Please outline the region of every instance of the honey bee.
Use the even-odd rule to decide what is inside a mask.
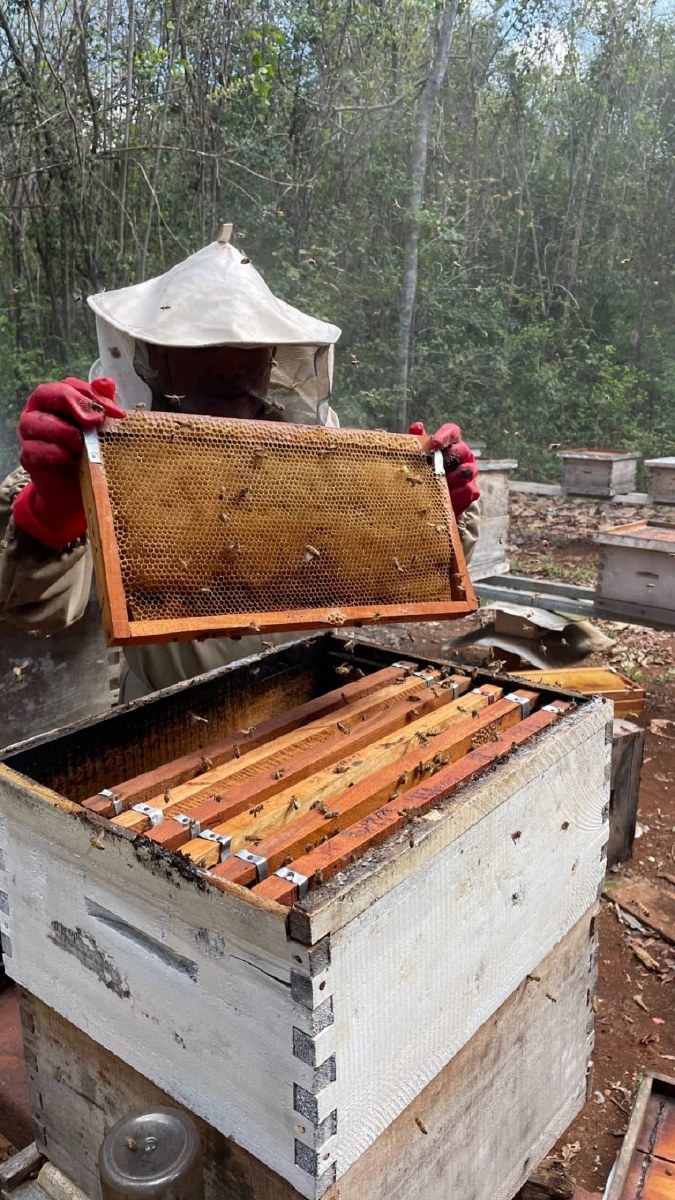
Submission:
[[[337,721],[337,729],[344,734],[349,734],[350,730],[343,722]]]
[[[255,818],[263,809],[265,804],[261,803],[252,808],[249,812]]]
[[[341,676],[349,675],[352,668],[344,664],[339,664],[335,669],[335,673]]]
[[[244,840],[248,843],[251,843],[255,845],[259,844],[263,839],[261,835],[251,834],[253,835],[246,835]]]
[[[103,849],[104,847],[103,839],[104,835],[102,834],[99,836],[94,836],[90,838],[90,842],[91,846],[97,849]]]
[[[285,775],[285,770],[282,766],[275,771],[274,776],[274,780],[280,780]]]
[[[349,765],[345,763],[338,763],[334,769],[334,773],[339,774],[347,772],[349,769]]]

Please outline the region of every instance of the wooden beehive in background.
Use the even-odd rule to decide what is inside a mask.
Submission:
[[[597,599],[599,603],[607,602],[607,606],[619,617],[623,615],[671,625],[675,611],[675,526],[657,522],[643,520],[603,530],[593,536],[600,547]]]
[[[637,467],[640,455],[635,453],[579,449],[557,451],[564,464],[561,485],[563,493],[611,498],[615,495],[626,494],[634,491]]]
[[[592,1039],[593,921],[607,835],[611,706],[481,673],[452,673],[441,664],[399,664],[385,651],[324,634],[269,652],[252,664],[226,668],[20,750],[0,768],[1,924],[8,971],[22,987],[38,1144],[91,1196],[97,1196],[96,1153],[104,1132],[121,1111],[168,1099],[198,1118],[206,1159],[206,1200],[252,1193],[280,1200],[373,1200],[472,1194],[479,1200],[509,1200],[584,1103]],[[229,848],[212,838],[223,811],[197,811],[220,800],[238,799]],[[306,773],[307,737],[324,775]],[[364,762],[371,754],[371,804],[366,805]]]
[[[134,413],[87,436],[82,465],[82,480],[105,632],[110,644],[191,639],[197,637],[463,616],[477,608],[450,502],[440,453],[426,455],[426,438],[268,422]]]
[[[651,503],[670,504],[675,504],[675,456],[644,460],[649,476],[648,490],[648,498]]]
[[[509,473],[517,468],[517,460],[495,460],[481,458],[479,462],[479,478],[481,517],[479,536],[471,557],[470,573],[472,579],[476,581],[498,574],[507,574],[510,568],[508,557],[509,501]]]

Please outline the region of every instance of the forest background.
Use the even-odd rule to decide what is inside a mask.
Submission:
[[[395,429],[421,418],[431,427],[453,418],[494,457],[516,457],[521,478],[558,479],[557,445],[636,450],[648,457],[675,453],[675,16],[672,5],[603,0],[224,0],[0,0],[0,467],[14,465],[16,419],[29,391],[41,380],[85,373],[96,354],[93,318],[85,296],[159,273],[216,237],[221,221],[233,221],[235,243],[247,253],[275,292],[301,308],[340,325],[334,403],[344,424]]]

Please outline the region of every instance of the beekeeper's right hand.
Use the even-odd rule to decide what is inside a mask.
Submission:
[[[99,427],[107,417],[122,418],[127,414],[114,403],[115,385],[111,379],[101,378],[89,383],[73,378],[66,378],[62,382],[41,384],[30,396],[19,421],[18,432],[21,445],[21,464],[30,477],[30,481],[17,496],[13,506],[15,525],[51,549],[62,549],[86,532],[86,520],[78,477],[78,461],[83,449],[83,432]]]

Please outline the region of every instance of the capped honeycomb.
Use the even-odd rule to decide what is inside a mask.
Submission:
[[[457,535],[443,474],[437,476],[417,437],[266,422],[138,413],[108,424],[99,434],[99,448],[128,618],[133,622],[185,620],[255,613],[367,608],[375,621],[384,607],[462,601],[466,585],[457,558]]]

